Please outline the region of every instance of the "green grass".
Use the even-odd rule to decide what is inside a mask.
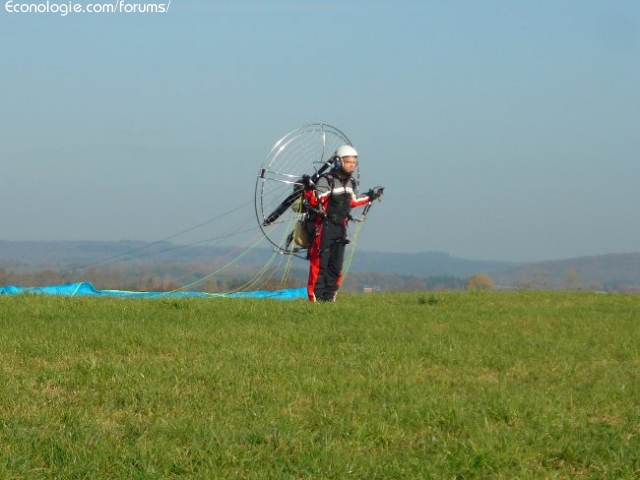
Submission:
[[[249,479],[552,478],[640,478],[640,296],[545,292],[460,292],[362,295],[342,295],[337,304],[233,299],[150,300],[29,296],[0,297],[0,478],[230,478]]]

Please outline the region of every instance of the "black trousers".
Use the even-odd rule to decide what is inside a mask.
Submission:
[[[318,301],[330,301],[334,300],[342,280],[342,272],[346,243],[346,227],[340,224],[329,221],[325,221],[320,232],[320,240],[318,246],[318,254],[317,259],[318,263],[317,270],[318,274],[314,286],[314,292],[315,296]]]

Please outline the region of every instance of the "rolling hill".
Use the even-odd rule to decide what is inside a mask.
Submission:
[[[449,276],[463,279],[480,272],[487,274],[501,287],[507,288],[600,289],[608,290],[627,289],[640,286],[640,253],[612,254],[542,262],[517,264],[512,262],[471,260],[454,257],[442,252],[399,253],[358,251],[353,260],[350,271],[355,274],[368,272],[387,275],[414,276],[418,278]],[[126,263],[154,265],[159,264],[205,264],[223,258],[233,258],[232,247],[181,246],[165,242],[116,241],[92,241],[28,242],[0,241],[0,268],[6,271],[48,269],[74,269]],[[255,249],[241,259],[238,263],[248,267],[262,265],[272,254],[271,249]],[[301,259],[296,268],[305,269],[306,265]]]

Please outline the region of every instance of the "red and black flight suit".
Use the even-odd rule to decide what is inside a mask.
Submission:
[[[317,214],[315,218],[315,234],[309,249],[310,268],[307,286],[309,301],[334,301],[342,280],[342,270],[345,249],[347,242],[347,225],[352,208],[366,205],[371,200],[367,195],[357,198],[356,183],[352,176],[343,175],[341,171],[321,176],[316,183],[316,189],[305,192],[306,200],[310,206],[325,214]]]

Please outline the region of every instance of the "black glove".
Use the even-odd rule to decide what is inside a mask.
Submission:
[[[380,186],[376,186],[367,191],[366,195],[369,197],[370,201],[373,201],[380,198],[383,194],[384,191],[384,187]]]
[[[305,188],[307,190],[311,190],[315,188],[315,184],[314,183],[310,176],[306,174],[302,176],[300,181]]]

